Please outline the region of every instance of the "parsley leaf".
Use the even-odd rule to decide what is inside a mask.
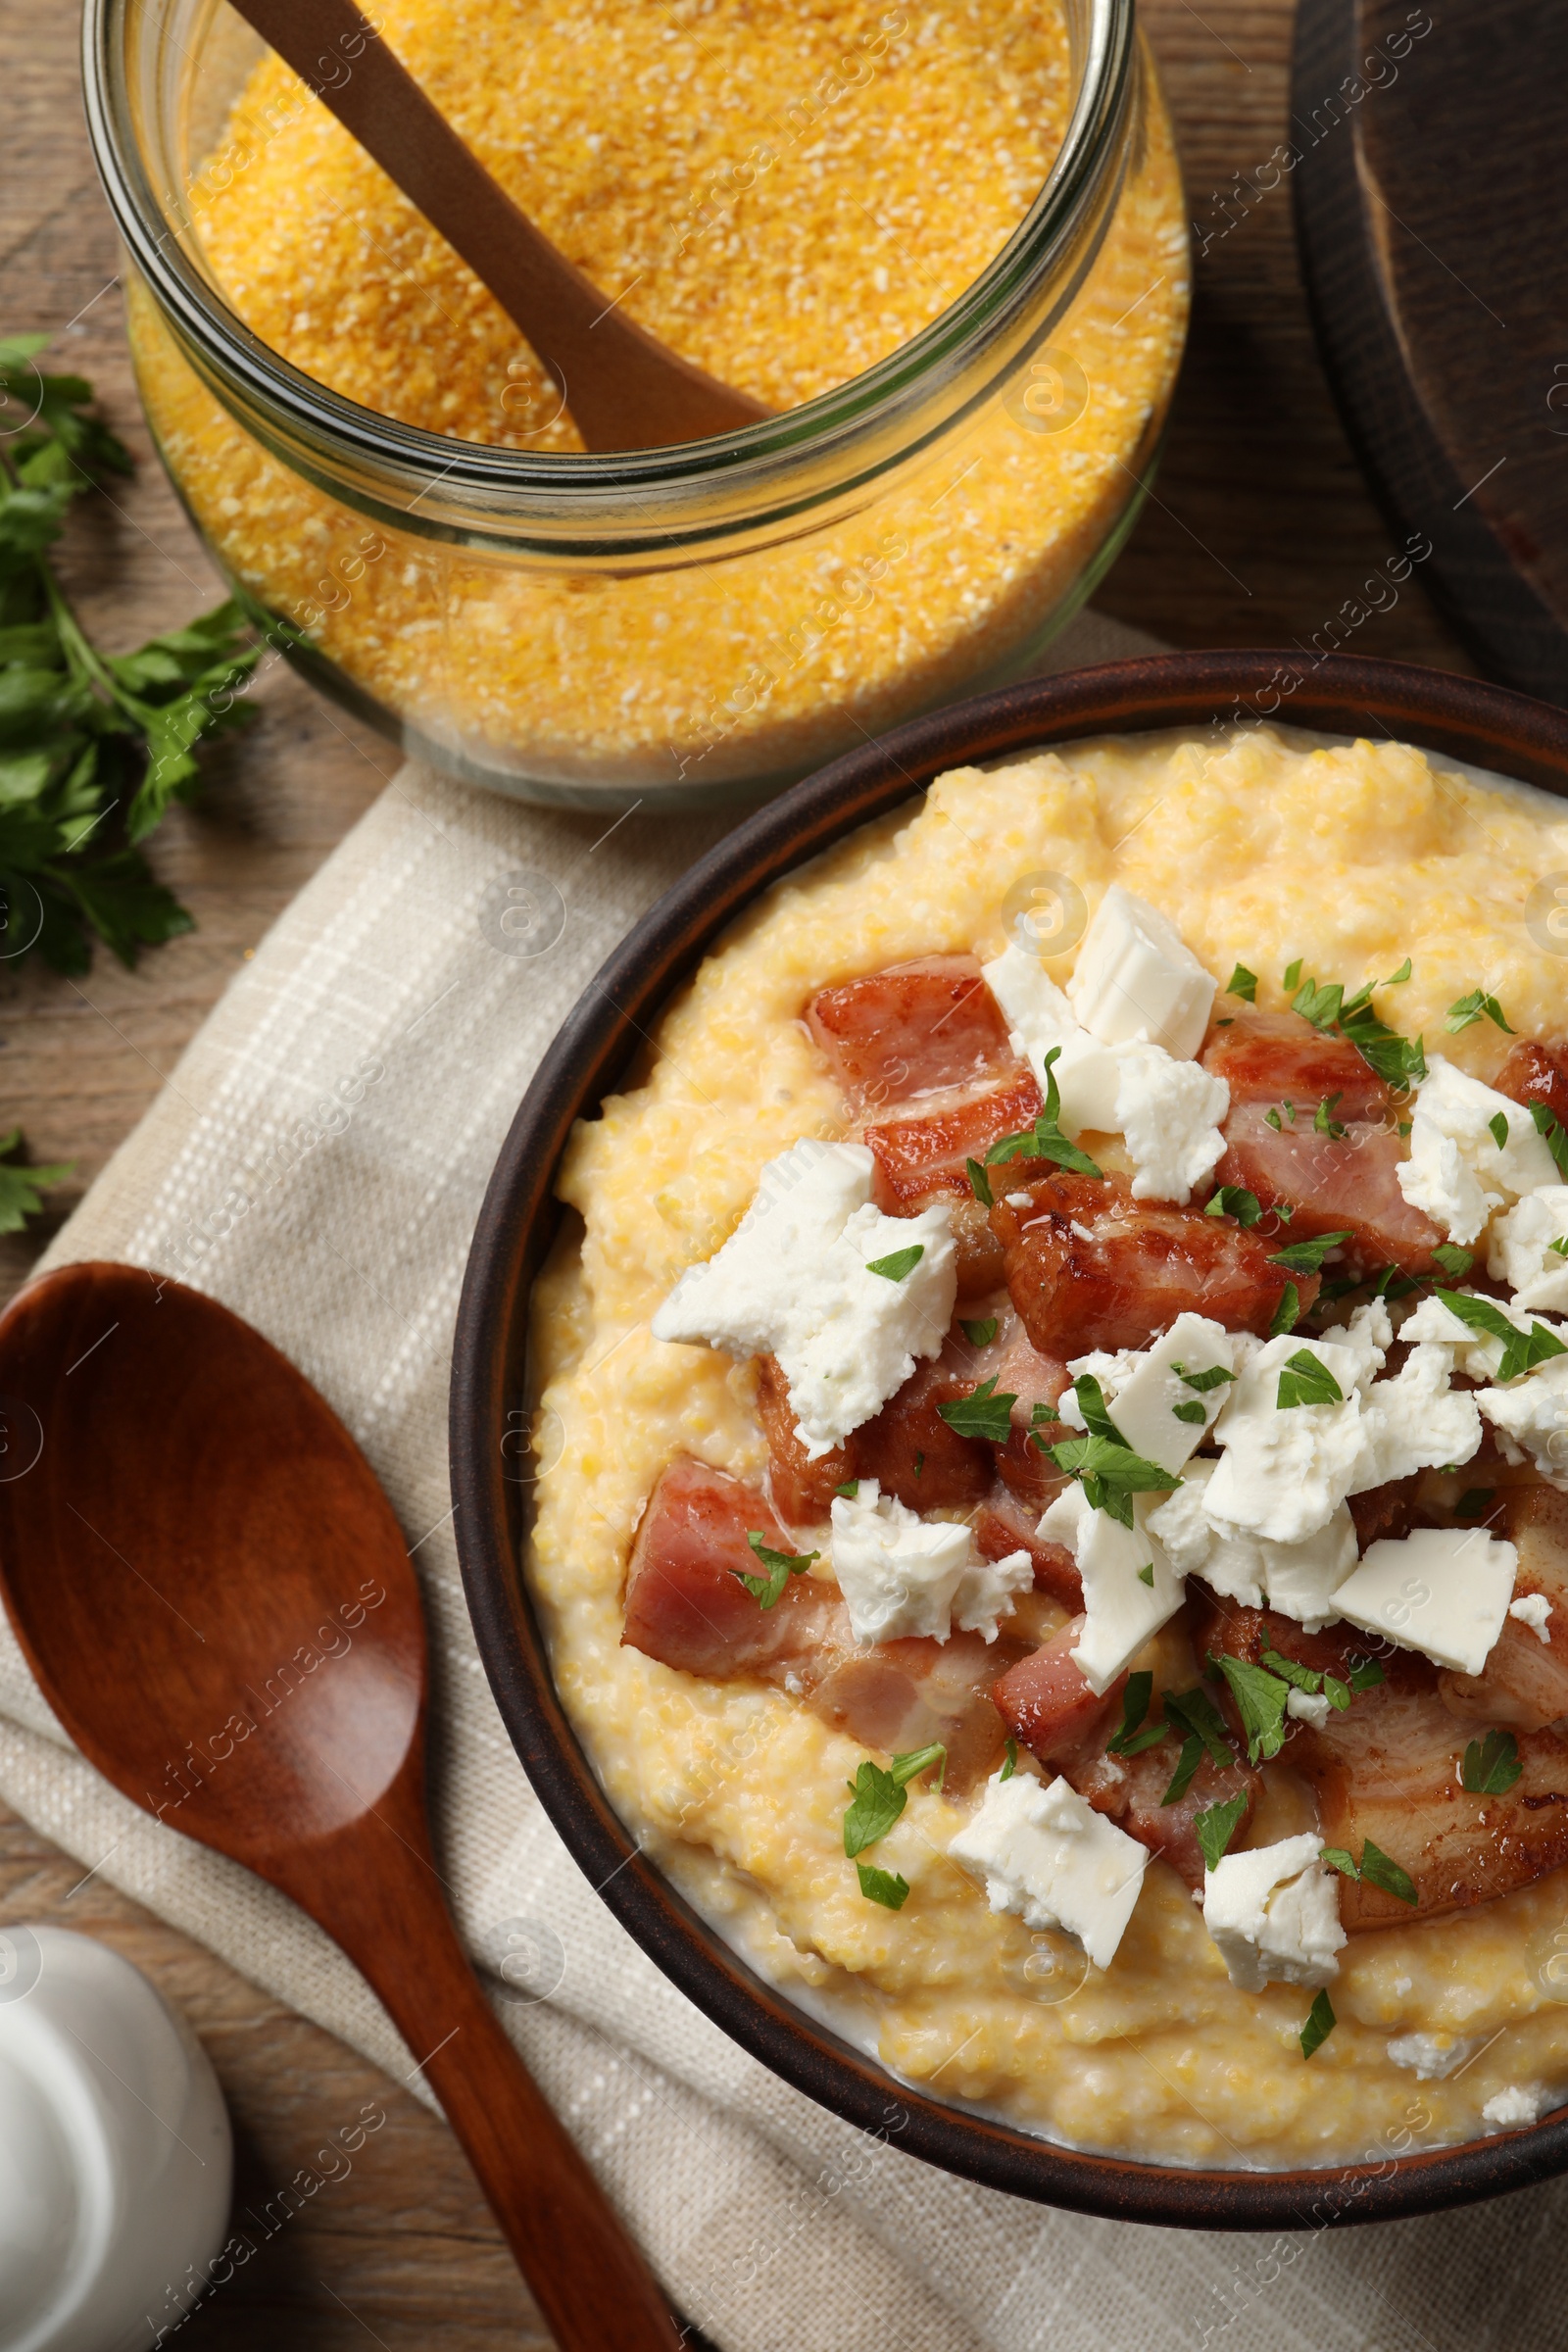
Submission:
[[[1319,1858],[1323,1864],[1354,1881],[1359,1879],[1359,1869],[1348,1850],[1325,1846],[1322,1850]]]
[[[1561,1177],[1568,1182],[1568,1135],[1547,1104],[1533,1098],[1527,1104],[1536,1128],[1545,1141]]]
[[[747,1542],[768,1573],[765,1577],[752,1576],[738,1570],[732,1571],[764,1610],[773,1607],[780,1598],[791,1577],[803,1573],[820,1556],[817,1550],[806,1555],[791,1555],[769,1548],[760,1531],[749,1531]]]
[[[1449,1243],[1441,1243],[1433,1248],[1432,1256],[1442,1268],[1455,1278],[1461,1278],[1469,1272],[1474,1262],[1474,1257],[1471,1251],[1457,1245]]]
[[[1265,1121],[1277,1132],[1281,1132],[1283,1123],[1278,1108],[1271,1107],[1265,1111]]]
[[[1407,955],[1400,967],[1384,981],[1383,985],[1388,986],[1399,985],[1406,982],[1411,978],[1413,968],[1411,958]]]
[[[994,1317],[972,1320],[960,1319],[960,1326],[968,1343],[978,1348],[984,1348],[995,1339],[999,1326],[999,1318]]]
[[[986,1439],[996,1444],[1005,1444],[1009,1436],[1011,1407],[1017,1400],[1015,1394],[996,1395],[998,1376],[994,1374],[978,1385],[968,1396],[938,1403],[937,1412],[959,1436]]]
[[[1289,994],[1295,991],[1298,983],[1302,967],[1302,958],[1297,957],[1286,969],[1283,976],[1283,985],[1285,992]]]
[[[1337,2019],[1327,1989],[1321,1987],[1317,1992],[1299,2035],[1303,2060],[1310,2060],[1336,2027]]]
[[[1004,1760],[999,1775],[999,1780],[1004,1783],[1013,1777],[1017,1769],[1018,1757],[1018,1747],[1016,1740],[1010,1736],[1005,1740],[1004,1752]]]
[[[986,1166],[1022,1158],[1045,1158],[1069,1171],[1099,1178],[1103,1174],[1098,1165],[1062,1133],[1059,1124],[1060,1097],[1054,1066],[1062,1050],[1058,1047],[1048,1052],[1043,1065],[1047,1088],[1045,1108],[1031,1129],[1000,1140],[986,1152]]]
[[[1221,1366],[1212,1366],[1200,1372],[1189,1372],[1183,1364],[1173,1361],[1171,1368],[1185,1386],[1200,1394],[1207,1393],[1218,1387],[1236,1382],[1237,1374]]]
[[[977,1200],[988,1209],[994,1205],[994,1194],[983,1164],[970,1156],[965,1163],[971,1189]]]
[[[1270,1255],[1268,1262],[1292,1273],[1311,1274],[1319,1272],[1328,1251],[1352,1238],[1351,1230],[1345,1229],[1288,1245],[1285,1249]]]
[[[858,1861],[856,1866],[862,1895],[892,1911],[901,1910],[909,1893],[909,1886],[902,1875],[889,1873]]]
[[[1093,1435],[1103,1437],[1115,1445],[1125,1447],[1127,1442],[1110,1418],[1102,1388],[1097,1378],[1089,1374],[1081,1374],[1074,1379],[1073,1388],[1086,1430]]]
[[[1519,1763],[1516,1739],[1511,1732],[1494,1729],[1488,1732],[1484,1741],[1473,1740],[1467,1744],[1461,1764],[1460,1785],[1469,1792],[1489,1795],[1504,1793],[1521,1776],[1523,1766]]]
[[[1249,1758],[1253,1764],[1278,1753],[1283,1741],[1289,1685],[1277,1675],[1264,1668],[1225,1653],[1217,1661],[1238,1706],[1249,1746]]]
[[[1228,1801],[1198,1811],[1194,1817],[1194,1829],[1207,1868],[1210,1872],[1216,1869],[1249,1807],[1249,1796],[1244,1792]]]
[[[894,1282],[905,1280],[924,1255],[923,1245],[911,1245],[875,1261],[867,1261],[865,1270]]]
[[[853,1499],[858,1497],[859,1480],[856,1478],[848,1481],[836,1487],[834,1491],[837,1495]]]
[[[21,1231],[27,1217],[42,1209],[41,1192],[72,1175],[75,1162],[41,1165],[0,1165],[0,1234]],[[9,1161],[22,1143],[22,1130],[19,1126],[0,1139],[0,1162]]]
[[[1293,1000],[1292,1008],[1321,1032],[1331,1029],[1339,1019],[1344,1008],[1344,988],[1338,983],[1320,985],[1309,979],[1299,989]]]
[[[1322,1673],[1284,1656],[1271,1648],[1265,1648],[1262,1654],[1263,1663],[1271,1671],[1296,1688],[1312,1694],[1320,1693],[1325,1679]]]
[[[1557,1237],[1546,1245],[1548,1250],[1568,1259],[1568,1237]]]
[[[1503,1353],[1494,1378],[1504,1385],[1550,1359],[1568,1352],[1568,1348],[1539,1321],[1533,1321],[1528,1332],[1518,1331],[1506,1315],[1491,1301],[1470,1294],[1455,1293],[1435,1285],[1435,1296],[1468,1327],[1504,1341]]]
[[[949,1751],[944,1743],[933,1742],[919,1749],[894,1755],[892,1759],[892,1776],[902,1787],[932,1766],[937,1766],[936,1787],[940,1789],[944,1785]]]
[[[1170,1408],[1173,1416],[1185,1424],[1201,1427],[1206,1425],[1207,1417],[1206,1409],[1200,1399],[1195,1398],[1174,1405]]]
[[[1458,1034],[1485,1016],[1505,1033],[1513,1034],[1511,1026],[1505,1018],[1495,996],[1487,994],[1479,987],[1452,1003],[1446,1017],[1446,1027],[1450,1034]]]
[[[1128,1753],[1128,1743],[1145,1724],[1152,1693],[1152,1674],[1145,1669],[1128,1675],[1123,1693],[1123,1719],[1120,1728],[1107,1741],[1106,1753]]]
[[[1369,1838],[1364,1840],[1360,1868],[1361,1879],[1412,1906],[1418,1905],[1419,1897],[1410,1875]]]
[[[1184,1483],[1179,1477],[1138,1455],[1119,1441],[1096,1433],[1044,1448],[1049,1459],[1064,1473],[1081,1479],[1091,1507],[1103,1510],[1129,1529],[1133,1526],[1132,1497],[1136,1493],[1171,1491]]]
[[[1179,1725],[1191,1740],[1195,1739],[1221,1770],[1230,1770],[1237,1760],[1227,1735],[1224,1719],[1207,1691],[1200,1685],[1182,1693],[1165,1693],[1162,1702],[1166,1722]],[[1168,1794],[1163,1803],[1173,1801]]]
[[[1387,1679],[1382,1665],[1375,1657],[1362,1658],[1352,1658],[1349,1663],[1349,1685],[1352,1691],[1359,1692],[1383,1683]]]
[[[1487,1122],[1488,1128],[1499,1152],[1506,1148],[1509,1137],[1509,1124],[1506,1114],[1499,1112]]]
[[[1334,1375],[1316,1354],[1304,1348],[1297,1351],[1278,1372],[1277,1406],[1282,1410],[1310,1405],[1344,1403],[1344,1396]]]
[[[1226,986],[1225,993],[1254,1004],[1256,1001],[1257,975],[1238,961]]]
[[[1285,1336],[1294,1330],[1300,1317],[1300,1299],[1297,1284],[1288,1280],[1284,1287],[1279,1303],[1269,1327],[1269,1337]]]
[[[906,1802],[906,1789],[893,1774],[868,1759],[860,1763],[855,1782],[850,1784],[854,1800],[844,1815],[843,1839],[846,1856],[852,1859],[888,1833],[904,1812]]]
[[[1204,1214],[1210,1216],[1233,1215],[1244,1228],[1250,1228],[1259,1221],[1262,1211],[1256,1196],[1245,1188],[1227,1185],[1218,1188],[1205,1205]]]
[[[1335,1140],[1343,1138],[1348,1131],[1347,1126],[1334,1116],[1338,1103],[1343,1098],[1343,1090],[1330,1096],[1326,1095],[1320,1102],[1313,1119],[1314,1131]]]

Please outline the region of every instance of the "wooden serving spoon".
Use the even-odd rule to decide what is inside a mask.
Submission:
[[[425,1806],[426,1643],[418,1592],[402,1532],[363,1454],[318,1394],[266,1340],[220,1305],[175,1283],[124,1265],[87,1262],[58,1270],[25,1289],[0,1322],[0,1591],[40,1690],[80,1750],[126,1797],[270,1881],[316,1920],[359,1967],[393,2018],[455,2129],[537,2301],[565,2352],[676,2352],[678,2337],[665,2301],[568,2134],[520,2063],[479,1987],[450,1921],[432,1852]]]
[[[625,316],[525,216],[463,141],[352,0],[233,0],[237,11],[303,80],[449,243],[514,319],[557,382],[590,452],[661,447],[732,431],[773,412],[683,360]]]

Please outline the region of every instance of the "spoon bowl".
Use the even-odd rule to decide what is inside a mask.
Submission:
[[[0,1591],[34,1677],[73,1741],[119,1790],[166,1824],[248,1866],[294,1899],[343,1947],[376,1990],[447,2112],[547,2319],[569,2352],[673,2352],[677,2339],[665,2303],[568,2135],[531,2082],[484,1999],[452,1926],[429,1836],[424,1793],[425,1635],[416,1579],[395,1515],[352,1438],[302,1375],[259,1334],[216,1302],[168,1279],[121,1264],[69,1265],[28,1286],[0,1321]]]

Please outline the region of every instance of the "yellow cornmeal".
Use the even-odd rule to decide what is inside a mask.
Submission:
[[[658,1026],[648,1080],[574,1132],[560,1190],[581,1214],[536,1293],[533,1336],[542,1368],[540,1511],[528,1568],[565,1705],[617,1810],[686,1891],[773,1980],[843,2016],[897,2074],[1081,2145],[1192,2164],[1286,2167],[1452,2142],[1483,2132],[1482,2106],[1509,2083],[1568,2092],[1568,2009],[1544,1996],[1542,1967],[1568,1944],[1568,1872],[1465,1914],[1350,1938],[1331,1991],[1339,2026],[1308,2065],[1297,2040],[1311,1995],[1283,1985],[1252,1996],[1232,1988],[1198,1909],[1166,1864],[1152,1862],[1125,1940],[1105,1974],[1071,1965],[1072,1946],[998,1915],[944,1851],[965,1812],[921,1783],[872,1858],[912,1889],[897,1915],[864,1900],[841,1844],[847,1784],[864,1752],[780,1691],[692,1679],[618,1644],[633,1525],[662,1468],[680,1450],[751,1479],[765,1466],[748,1369],[717,1353],[653,1342],[647,1320],[683,1269],[719,1246],[749,1204],[762,1162],[808,1133],[843,1134],[846,1110],[798,1016],[814,990],[922,954],[1001,951],[1003,900],[1027,875],[1068,874],[1094,904],[1112,878],[1162,907],[1222,983],[1239,959],[1263,976],[1258,1003],[1277,1007],[1286,964],[1354,987],[1413,959],[1413,978],[1378,1000],[1387,1017],[1483,1078],[1494,1075],[1508,1041],[1485,1023],[1447,1038],[1445,1008],[1483,981],[1522,1035],[1563,1030],[1566,966],[1532,939],[1525,903],[1540,878],[1568,869],[1568,830],[1543,799],[1478,787],[1400,745],[1333,748],[1257,727],[1200,741],[1167,736],[1085,744],[988,775],[962,769],[771,892],[732,929]],[[1389,2038],[1417,2032],[1477,2040],[1477,2055],[1448,2081],[1424,2082],[1387,2057]]]
[[[242,586],[293,622],[375,703],[450,752],[549,783],[681,788],[800,770],[1020,654],[1081,589],[1152,452],[1171,388],[1188,304],[1185,222],[1169,123],[1151,81],[1142,146],[1103,248],[1052,344],[1085,371],[1088,405],[1062,431],[1031,430],[999,399],[846,518],[776,545],[662,572],[560,574],[367,521],[267,455],[193,375],[145,295],[131,294],[140,387],[165,455],[203,529]],[[385,35],[511,191],[630,314],[716,374],[784,407],[849,378],[931,321],[993,259],[1038,193],[1064,130],[1069,55],[1059,7],[904,14],[840,0],[682,10],[619,0],[575,10],[388,0]],[[215,278],[248,324],[299,368],[357,402],[436,433],[539,451],[578,446],[514,326],[322,107],[271,60],[258,67],[191,201]]]

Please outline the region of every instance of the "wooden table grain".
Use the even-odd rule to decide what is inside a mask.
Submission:
[[[1291,7],[1277,0],[1144,0],[1144,17],[1176,117],[1198,251],[1193,334],[1156,490],[1099,606],[1180,646],[1308,643],[1394,549],[1339,425],[1314,350],[1295,257],[1288,179],[1259,197],[1256,178],[1287,130]],[[369,2338],[396,2352],[472,2352],[548,2342],[453,2140],[406,2091],[95,1878],[77,1890],[81,1871],[24,1824],[0,1813],[0,1919],[47,1920],[101,1936],[137,1962],[189,2016],[216,2063],[237,2129],[236,2225],[257,2241],[256,2256],[180,2331],[189,2352],[259,2352],[286,2335],[299,2352],[349,2352]],[[221,750],[200,808],[175,812],[155,840],[154,861],[197,916],[198,930],[146,957],[133,975],[101,955],[84,981],[0,970],[0,1130],[21,1121],[32,1158],[76,1164],[28,1234],[0,1241],[0,1298],[11,1294],[46,1239],[148,1104],[201,1018],[270,924],[397,768],[396,751],[277,666],[262,682],[259,723]],[[214,575],[152,456],[134,397],[121,320],[116,238],[96,181],[81,120],[73,0],[5,0],[0,9],[0,332],[50,330],[54,363],[90,375],[139,463],[135,478],[77,516],[64,567],[89,626],[114,650],[189,616],[219,593]],[[1417,577],[1358,633],[1356,651],[1465,669],[1471,665],[1426,601]],[[311,2168],[317,2147],[368,2105],[386,2114],[349,2173],[270,2229],[283,2186]]]

